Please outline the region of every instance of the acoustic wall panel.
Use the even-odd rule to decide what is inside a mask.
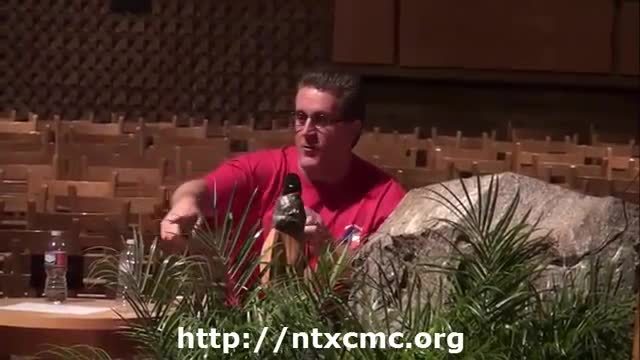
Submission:
[[[265,124],[270,124],[270,118],[282,116],[281,111],[274,106],[283,98],[292,99],[298,71],[331,59],[332,0],[326,0],[221,0],[211,1],[189,0],[154,0],[150,13],[115,12],[110,6],[110,1],[94,0],[75,1],[55,0],[7,0],[0,9],[6,16],[0,26],[3,54],[0,70],[7,85],[1,97],[1,107],[38,112],[44,119],[57,112],[67,119],[92,108],[99,119],[106,120],[113,111],[150,117],[158,115],[161,120],[169,119],[168,113],[174,112],[241,122],[252,113]],[[285,86],[273,87],[260,85],[263,78],[271,76],[282,79]],[[263,106],[258,109],[256,99],[264,100]]]

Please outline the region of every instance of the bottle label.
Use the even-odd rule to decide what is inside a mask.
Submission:
[[[53,251],[51,252],[46,252],[44,257],[45,265],[46,266],[67,266],[67,256],[66,252],[62,251]]]

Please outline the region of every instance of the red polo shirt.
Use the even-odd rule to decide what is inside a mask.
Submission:
[[[377,167],[354,155],[349,173],[341,183],[329,185],[311,182],[299,169],[297,149],[293,146],[283,148],[259,151],[239,156],[224,163],[205,177],[211,195],[216,188],[218,214],[224,213],[235,184],[235,193],[232,206],[234,218],[239,220],[254,190],[257,189],[241,236],[245,236],[252,225],[259,223],[263,230],[263,234],[256,244],[257,249],[261,248],[264,238],[271,228],[273,210],[277,197],[281,195],[285,174],[290,173],[299,174],[302,186],[302,198],[305,206],[317,212],[335,239],[340,239],[349,225],[360,227],[363,241],[379,227],[405,195],[405,190],[394,179]]]

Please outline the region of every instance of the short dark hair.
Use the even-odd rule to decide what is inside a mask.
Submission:
[[[304,73],[301,77],[298,83],[298,89],[305,87],[311,87],[323,91],[331,92],[338,99],[340,108],[340,114],[343,121],[348,121],[359,120],[364,123],[365,111],[365,100],[364,102],[361,86],[361,81],[360,77],[354,74],[328,70],[315,70]]]

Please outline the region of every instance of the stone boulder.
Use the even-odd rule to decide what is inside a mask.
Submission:
[[[530,224],[539,218],[538,228],[544,231],[550,231],[554,260],[547,270],[550,274],[559,269],[564,270],[583,267],[592,255],[614,262],[625,273],[624,285],[630,285],[633,281],[637,259],[637,249],[639,238],[638,205],[627,203],[612,197],[600,198],[585,195],[529,177],[507,172],[494,176],[499,182],[499,195],[494,219],[500,218],[519,189],[520,199],[515,218],[520,219],[531,208]],[[451,232],[451,227],[438,219],[458,220],[456,216],[446,207],[434,199],[430,189],[447,195],[444,185],[467,203],[460,180],[455,180],[410,191],[378,231],[359,252],[355,264],[365,275],[380,278],[382,272],[385,282],[401,286],[406,282],[406,274],[402,273],[404,269],[426,263],[444,265],[452,253],[452,245],[441,236]],[[479,188],[476,178],[465,179],[464,183],[470,195],[469,199],[473,205],[477,202],[478,191],[486,198],[491,176],[481,176]],[[443,277],[431,273],[421,279],[427,290],[433,292],[442,287]],[[377,296],[368,291],[367,296]],[[450,193],[447,198],[454,199]]]

